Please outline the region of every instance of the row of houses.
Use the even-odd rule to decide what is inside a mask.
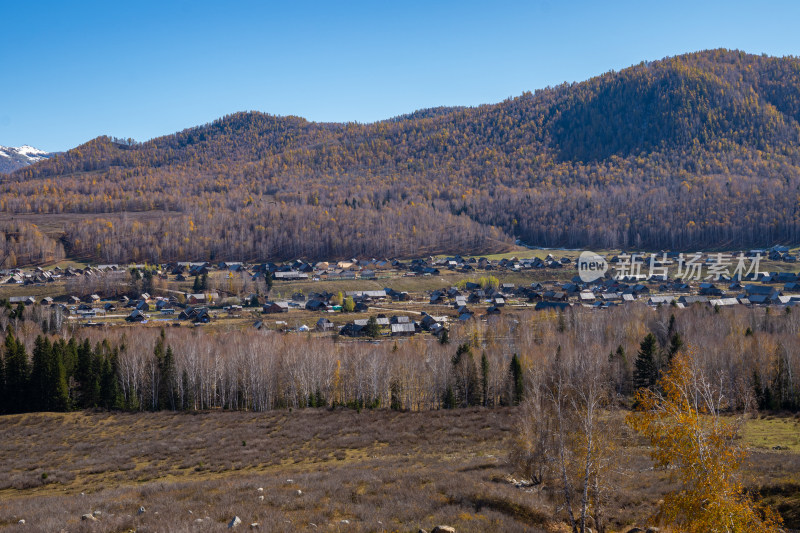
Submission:
[[[478,270],[504,270],[515,271],[547,268],[558,269],[573,265],[569,257],[557,257],[549,253],[544,259],[538,257],[526,258],[515,257],[493,260],[483,257],[466,257],[460,256],[419,258],[408,261],[393,259],[353,259],[338,261],[324,261],[314,262],[297,260],[280,263],[269,262],[261,263],[249,263],[242,261],[228,261],[172,262],[159,265],[159,273],[163,275],[171,274],[185,278],[207,274],[213,270],[248,273],[256,277],[271,274],[273,279],[292,281],[314,278],[342,279],[371,278],[377,277],[379,273],[392,270],[424,275],[435,275],[444,270],[467,272]],[[80,276],[89,276],[112,272],[126,273],[128,269],[145,269],[148,265],[130,265],[123,267],[117,264],[107,264],[82,268],[55,268],[48,270],[37,267],[27,271],[13,269],[0,271],[0,283],[46,283],[63,277]],[[789,247],[777,245],[767,249],[744,250],[730,253],[734,257],[741,254],[747,257],[760,256],[774,261],[797,262],[797,255],[790,253]],[[662,251],[655,254],[658,265],[663,258],[674,263],[680,256],[680,252]],[[604,257],[611,265],[621,262],[623,254]],[[701,255],[706,263],[714,262],[717,254],[707,253]]]
[[[632,283],[620,280],[603,278],[587,284],[576,277],[569,282],[552,282],[545,286],[540,283],[533,283],[528,287],[505,284],[497,288],[482,289],[473,283],[468,283],[462,288],[453,287],[431,291],[428,302],[433,305],[452,305],[460,316],[464,315],[468,304],[489,303],[488,314],[498,313],[508,299],[534,303],[536,309],[562,309],[572,304],[603,308],[635,301],[653,294],[657,296],[647,302],[674,302],[680,306],[726,298],[725,304],[730,305],[730,298],[747,305],[792,305],[796,298],[790,292],[800,293],[800,282],[786,280],[797,279],[797,273],[774,273],[763,275],[750,276],[750,280],[756,280],[760,282],[743,285],[736,281],[721,287],[714,283],[706,282],[694,285],[678,280],[655,279]],[[782,289],[774,284],[785,281]]]
[[[0,285],[5,284],[27,285],[52,283],[62,279],[84,276],[89,278],[94,277],[111,272],[125,273],[124,269],[120,269],[119,265],[100,265],[96,266],[88,266],[85,268],[62,268],[57,266],[52,269],[46,270],[40,267],[36,267],[27,270],[19,269],[0,270]]]
[[[310,262],[298,260],[281,263],[272,262],[249,264],[242,262],[202,262],[198,263],[186,262],[171,263],[163,266],[165,271],[183,280],[193,276],[201,276],[215,270],[248,273],[255,279],[262,278],[268,274],[276,281],[333,280],[375,279],[389,271],[404,271],[412,275],[438,275],[443,270],[466,272],[478,270],[518,270],[548,268],[562,268],[572,262],[569,258],[564,257],[557,259],[551,255],[544,259],[539,258],[490,260],[484,257],[466,257],[458,256],[439,258],[430,257],[405,261],[385,259],[353,259],[334,262]]]
[[[445,329],[446,317],[434,317],[424,313],[419,323],[404,315],[388,317],[380,315],[375,318],[375,322],[381,333],[394,337],[411,336],[425,331],[437,336],[443,335]],[[356,338],[368,336],[369,328],[369,319],[359,319],[347,323],[338,330],[339,335]],[[318,322],[316,327],[317,331],[331,331],[336,327],[327,318],[321,318]]]
[[[271,301],[264,304],[261,310],[265,313],[286,313],[293,307],[297,308],[302,307],[309,311],[324,312],[341,310],[341,304],[334,305],[332,301],[337,295],[330,292],[323,291],[319,292],[311,292],[307,295],[300,293],[295,293],[290,301]],[[344,296],[353,300],[354,306],[353,312],[366,312],[371,304],[389,301],[411,301],[411,296],[406,292],[396,291],[390,288],[379,290],[365,290],[345,291]]]
[[[431,304],[445,304],[444,298],[448,300],[446,304],[452,307],[460,321],[473,319],[475,314],[470,305],[480,303],[490,303],[485,314],[490,315],[499,314],[506,303],[506,299],[523,297],[535,303],[534,309],[564,309],[573,304],[597,308],[607,308],[646,298],[646,304],[654,306],[668,304],[683,307],[704,302],[714,306],[745,305],[778,305],[793,306],[800,302],[800,294],[784,294],[774,287],[752,284],[743,287],[744,292],[734,297],[726,297],[717,295],[691,294],[674,295],[654,294],[648,297],[650,289],[642,284],[629,285],[615,282],[607,286],[594,287],[594,290],[582,289],[574,284],[562,284],[559,290],[546,290],[538,283],[529,288],[506,286],[503,291],[496,289],[483,290],[479,289],[466,293],[454,287],[447,290],[435,291],[430,300]],[[329,293],[312,293],[305,303],[283,301],[266,303],[262,308],[263,313],[288,313],[292,307],[321,312],[341,310],[329,302],[333,295]],[[386,291],[351,291],[350,297],[359,298],[355,311],[366,311],[369,305],[363,300],[380,301],[389,297]],[[189,307],[179,315],[178,319],[204,323],[210,320],[207,307]],[[347,336],[362,336],[368,319],[353,320],[340,334]],[[134,308],[130,321],[143,321],[142,314],[149,310],[149,305],[144,299],[131,302],[128,306]],[[158,299],[155,308],[163,315],[173,315],[174,311],[167,299]],[[407,326],[398,326],[390,332],[395,335],[419,332],[421,325],[413,331]],[[315,328],[320,331],[329,331],[333,326],[327,318],[321,318]],[[85,304],[78,311],[85,310],[88,316],[92,308]],[[435,335],[441,332],[440,326],[432,325]],[[392,327],[392,322],[379,322],[380,326]],[[113,310],[106,305],[105,312]],[[707,290],[709,284],[702,284]]]

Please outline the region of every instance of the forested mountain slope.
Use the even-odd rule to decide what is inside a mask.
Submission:
[[[441,252],[488,252],[502,249],[516,237],[534,245],[581,247],[701,248],[738,247],[800,242],[800,59],[748,55],[739,51],[712,50],[646,63],[581,82],[544,89],[496,104],[470,108],[435,108],[371,124],[327,124],[257,113],[237,113],[208,124],[140,144],[101,137],[58,156],[17,171],[0,180],[0,209],[16,213],[98,213],[98,219],[68,228],[67,251],[104,261],[230,258],[241,259],[364,256],[405,256]],[[167,210],[174,216],[137,221],[110,216],[117,212]]]

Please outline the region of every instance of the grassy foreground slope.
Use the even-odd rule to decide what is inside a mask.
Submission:
[[[223,531],[234,515],[243,520],[242,530],[255,521],[266,531],[414,531],[444,523],[462,531],[514,531],[561,530],[547,488],[521,488],[508,481],[513,474],[506,460],[517,410],[508,408],[402,413],[387,411],[318,410],[282,411],[263,414],[224,412],[196,414],[165,413],[137,414],[80,413],[15,415],[0,418],[0,528],[16,529],[18,520],[25,519],[24,531]],[[798,477],[800,458],[797,448],[775,451],[773,445],[788,445],[799,424],[795,419],[751,420],[754,448],[743,473],[749,487],[762,488],[769,502],[781,511],[790,527],[798,527]],[[645,448],[632,436],[620,457],[618,479],[609,512],[616,531],[646,523],[661,496],[672,487],[664,472],[652,472]],[[81,515],[99,510],[98,522],[81,521]]]

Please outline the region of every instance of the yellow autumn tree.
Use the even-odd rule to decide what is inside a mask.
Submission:
[[[635,395],[638,408],[628,416],[628,424],[649,439],[652,445],[651,455],[657,467],[670,467],[681,483],[681,488],[667,495],[658,514],[658,518],[686,533],[715,532],[779,532],[781,517],[767,507],[759,504],[746,494],[735,473],[745,457],[745,451],[734,443],[740,426],[736,420],[723,419],[719,412],[726,407],[726,399],[695,366],[692,354],[678,353],[672,360],[670,365],[654,389],[640,389]]]

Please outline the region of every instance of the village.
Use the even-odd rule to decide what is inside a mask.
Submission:
[[[756,269],[742,275],[721,272],[695,280],[675,276],[678,272],[663,265],[682,261],[683,254],[664,252],[657,254],[661,275],[654,274],[618,266],[619,276],[611,269],[596,280],[586,282],[578,274],[576,252],[539,251],[524,259],[522,253],[499,258],[453,256],[410,260],[357,260],[312,263],[300,260],[282,263],[210,262],[180,262],[157,265],[99,265],[16,268],[0,272],[0,297],[21,317],[27,307],[49,311],[52,320],[77,327],[186,326],[233,327],[374,339],[411,336],[423,334],[443,338],[451,323],[481,320],[522,310],[546,310],[559,312],[576,306],[600,310],[621,305],[675,306],[705,305],[716,309],[732,306],[768,306],[789,308],[800,303],[800,276],[792,270],[797,257],[785,246],[735,253],[730,257],[763,258]],[[694,266],[712,268],[719,253],[693,254]],[[620,265],[631,254],[612,252],[602,256],[610,266]]]

